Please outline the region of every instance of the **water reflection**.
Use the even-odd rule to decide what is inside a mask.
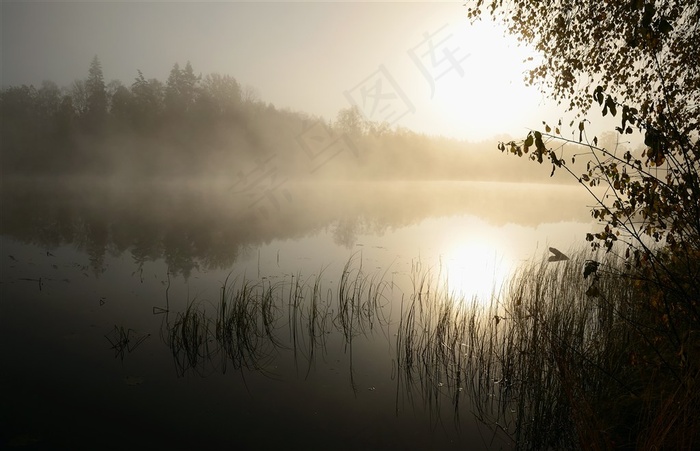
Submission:
[[[129,251],[138,270],[145,262],[164,259],[172,273],[188,276],[196,269],[216,269],[229,267],[258,247],[273,240],[296,240],[328,229],[337,245],[353,248],[363,235],[381,236],[398,228],[417,224],[428,218],[468,214],[498,226],[516,223],[527,226],[564,220],[589,220],[583,203],[571,202],[576,188],[510,184],[454,182],[289,183],[288,188],[294,200],[264,214],[248,206],[246,198],[230,193],[225,183],[186,180],[154,182],[90,179],[21,179],[5,177],[0,195],[3,207],[2,235],[48,248],[72,244],[89,255],[93,275],[103,274],[105,257]]]
[[[486,237],[472,237],[466,241],[454,243],[441,260],[444,266],[444,278],[450,291],[458,298],[462,298],[486,302],[501,291],[503,285],[515,264],[511,256],[498,255],[498,251],[502,249],[501,245],[490,240]]]
[[[140,344],[148,338],[151,334],[140,334],[136,331],[130,328],[126,329],[122,326],[115,326],[114,329],[104,336],[109,342],[114,353],[115,358],[117,357],[123,361],[126,354],[133,352],[138,348]]]
[[[548,237],[565,236],[554,244],[564,249],[588,213],[574,208],[567,188],[463,183],[296,184],[289,187],[293,201],[263,215],[212,181],[123,182],[85,179],[69,181],[3,180],[3,266],[2,338],[26,337],[26,343],[15,349],[4,344],[19,380],[27,373],[40,374],[38,355],[52,349],[51,361],[81,375],[79,381],[55,385],[72,398],[82,384],[105,384],[116,371],[118,386],[100,392],[119,405],[124,382],[149,388],[129,399],[144,412],[153,412],[151,405],[170,398],[188,408],[204,401],[210,404],[226,396],[256,411],[256,416],[221,406],[218,418],[233,418],[246,426],[273,415],[276,422],[300,425],[295,412],[310,422],[313,404],[328,421],[329,436],[336,437],[346,429],[340,423],[366,427],[369,421],[394,425],[396,435],[415,447],[465,447],[474,443],[441,427],[439,440],[418,431],[410,421],[459,424],[472,409],[474,383],[488,379],[475,378],[479,354],[485,345],[484,325],[503,314],[472,304],[474,294],[489,294],[506,277],[511,265],[545,247]],[[472,306],[484,310],[485,322],[476,317]],[[243,384],[231,383],[231,372],[241,376]],[[551,203],[572,206],[553,211]],[[153,415],[170,415],[165,406]],[[280,406],[276,414],[264,406]],[[376,437],[387,436],[377,427]]]
[[[204,377],[233,370],[256,372],[273,379],[288,379],[290,371],[309,378],[319,358],[325,360],[331,347],[340,348],[349,359],[348,380],[353,392],[357,392],[353,348],[355,341],[374,342],[372,348],[386,348],[386,357],[392,360],[392,378],[396,392],[395,404],[396,412],[418,407],[427,410],[436,424],[449,419],[442,416],[450,412],[449,420],[459,425],[460,415],[484,394],[485,384],[491,394],[490,366],[483,366],[489,361],[499,330],[493,326],[494,313],[502,313],[496,304],[480,304],[478,300],[468,301],[447,291],[449,286],[419,262],[414,263],[410,277],[410,289],[404,292],[385,280],[386,273],[364,272],[360,255],[353,255],[344,266],[336,288],[325,287],[322,272],[310,280],[295,276],[280,282],[237,280],[222,285],[218,300],[189,300],[182,311],[171,310],[167,286],[164,306],[153,308],[154,315],[163,315],[161,337],[171,351],[177,376],[181,377],[191,373]],[[285,367],[285,356],[292,359],[294,366]]]
[[[391,300],[386,294],[391,288],[381,273],[365,273],[358,254],[348,260],[341,273],[338,286],[334,289],[324,285],[323,271],[311,279],[296,274],[285,280],[273,283],[266,277],[258,281],[242,279],[226,280],[221,286],[219,299],[188,299],[183,310],[173,310],[170,306],[170,278],[165,291],[165,305],[153,307],[153,315],[163,315],[160,332],[161,337],[171,350],[177,375],[184,376],[190,371],[204,377],[217,372],[226,373],[227,369],[256,371],[271,377],[280,377],[279,372],[270,370],[283,352],[293,355],[294,369],[308,376],[318,357],[327,355],[328,340],[339,341],[344,352],[350,356],[350,378],[354,390],[352,363],[352,348],[355,337],[367,337],[378,331],[388,339],[391,309],[389,305]],[[119,348],[121,357],[129,345],[128,334],[123,328],[114,328],[120,332]]]

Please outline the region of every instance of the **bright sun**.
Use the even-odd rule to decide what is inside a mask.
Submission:
[[[528,66],[523,61],[531,57],[536,58],[535,53],[527,47],[517,45],[516,39],[504,35],[501,28],[488,20],[471,24],[465,21],[450,24],[448,38],[444,40],[448,51],[460,56],[459,69],[452,70],[435,80],[426,105],[433,113],[435,119],[449,135],[481,139],[504,133],[519,133],[532,122],[533,110],[543,107],[543,98],[537,88],[525,86],[524,74]]]

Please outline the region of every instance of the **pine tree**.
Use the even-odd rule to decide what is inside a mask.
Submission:
[[[180,69],[179,63],[175,63],[168,78],[166,88],[166,108],[169,115],[177,117],[181,117],[191,110],[196,100],[198,85],[201,77],[194,74],[194,72],[190,62],[188,61],[184,69]]]
[[[88,123],[92,126],[97,126],[103,122],[107,112],[107,94],[101,64],[99,59],[96,54],[90,65],[88,74],[88,78],[85,85],[87,97],[87,117]]]

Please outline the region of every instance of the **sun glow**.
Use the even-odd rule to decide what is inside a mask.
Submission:
[[[488,303],[494,295],[499,293],[510,272],[510,266],[504,255],[499,255],[497,246],[491,245],[488,242],[473,240],[453,246],[442,258],[442,273],[450,293],[469,302],[475,299],[482,304]]]
[[[418,102],[417,110],[430,111],[435,126],[448,135],[464,137],[471,139],[482,139],[505,133],[520,133],[531,121],[533,110],[546,107],[544,98],[536,87],[525,85],[525,72],[538,58],[532,49],[518,43],[514,37],[504,36],[502,28],[487,20],[471,24],[464,20],[445,26],[444,39],[434,44],[443,43],[444,48],[436,49],[453,58],[451,66],[443,62],[428,88],[418,82],[417,89],[421,87],[426,96],[425,103]]]

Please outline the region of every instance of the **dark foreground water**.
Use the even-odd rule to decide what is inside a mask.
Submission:
[[[534,201],[526,208],[534,217],[512,216],[527,197],[540,199],[551,190],[531,186],[526,194],[501,187],[467,184],[344,187],[335,193],[303,186],[264,210],[245,199],[233,199],[225,187],[119,184],[88,181],[65,183],[27,181],[3,186],[0,331],[1,447],[23,449],[225,449],[232,448],[315,449],[509,449],[510,441],[475,419],[468,380],[456,385],[429,371],[406,371],[398,336],[407,305],[415,294],[415,279],[428,275],[461,302],[490,291],[507,278],[515,264],[553,241],[566,248],[587,227],[577,212],[545,208],[553,202],[566,205],[560,198],[545,198],[540,209]]]

